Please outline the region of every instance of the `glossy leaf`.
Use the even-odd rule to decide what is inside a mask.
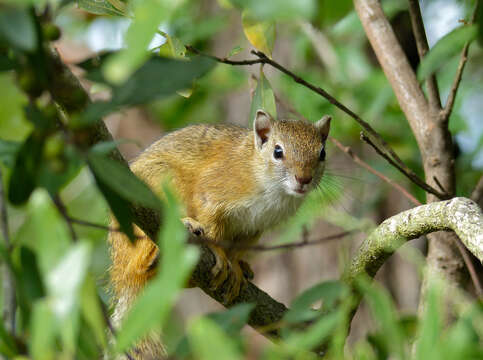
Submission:
[[[174,94],[180,90],[186,89],[191,87],[194,80],[207,72],[213,67],[214,63],[211,59],[197,57],[190,60],[181,60],[157,57],[152,57],[123,84],[119,86],[114,86],[112,100],[105,102],[96,102],[91,104],[86,110],[84,116],[84,121],[88,122],[97,121],[103,116],[124,106],[132,106],[142,104]]]
[[[243,48],[239,46],[234,46],[236,47],[233,47],[230,51],[227,56],[227,58],[229,58],[241,52],[242,50],[243,52]]]
[[[0,42],[5,41],[12,46],[20,50],[32,52],[37,48],[37,37],[35,25],[33,19],[28,10],[14,7],[2,7],[0,10]]]
[[[257,110],[262,109],[268,112],[272,117],[276,118],[277,114],[276,110],[275,97],[272,89],[270,84],[264,75],[263,70],[260,70],[260,74],[252,101],[250,111],[250,121],[253,121]]]
[[[466,43],[473,40],[477,35],[478,30],[476,25],[469,26],[463,26],[455,29],[438,41],[430,50],[422,60],[418,69],[418,79],[423,80],[439,69],[453,56],[459,53],[465,44]]]
[[[113,190],[111,190],[110,186],[103,181],[102,179],[95,175],[94,175],[98,188],[107,202],[114,216],[119,224],[120,230],[128,236],[130,240],[134,241],[134,230],[133,232],[134,215],[130,203],[119,195]]]
[[[250,43],[257,49],[261,51],[267,55],[267,56],[271,57],[274,45],[276,32],[275,27],[275,21],[263,21],[258,19],[253,16],[251,12],[245,11],[242,14],[242,24],[244,33]]]
[[[159,199],[145,183],[137,177],[125,166],[104,156],[91,152],[88,156],[88,162],[91,169],[94,173],[96,177],[100,179],[115,192],[123,198],[136,204],[139,204],[147,206],[153,209],[160,210],[161,206]]]

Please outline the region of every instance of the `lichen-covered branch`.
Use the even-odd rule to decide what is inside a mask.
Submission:
[[[483,262],[483,214],[478,205],[468,198],[458,197],[450,200],[423,205],[400,213],[386,220],[375,229],[363,243],[344,276],[345,280],[350,283],[361,274],[366,274],[373,278],[386,259],[390,256],[402,245],[407,241],[436,231],[447,230],[453,230],[473,255]]]

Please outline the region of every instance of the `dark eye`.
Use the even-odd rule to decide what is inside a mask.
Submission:
[[[323,146],[322,148],[319,155],[319,159],[320,161],[324,161],[326,157],[326,154],[325,149]]]
[[[276,145],[274,149],[274,151],[273,155],[275,159],[279,159],[283,158],[283,152],[282,148],[278,145]]]

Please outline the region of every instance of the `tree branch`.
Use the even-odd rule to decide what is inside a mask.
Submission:
[[[460,197],[420,206],[400,213],[386,220],[375,229],[362,244],[342,279],[350,285],[362,274],[366,274],[373,278],[384,262],[401,246],[407,241],[436,231],[447,230],[452,230],[456,233],[463,243],[479,261],[483,263],[483,215],[479,206],[470,199]],[[357,309],[357,303],[353,309]]]
[[[409,0],[409,12],[411,20],[412,28],[415,38],[419,56],[420,59],[424,59],[423,58],[429,50],[429,48],[424,28],[424,24],[422,19],[421,12],[418,0]],[[432,108],[437,111],[441,110],[441,104],[437,81],[435,74],[431,74],[431,76],[427,79],[426,84],[428,92],[429,103]]]

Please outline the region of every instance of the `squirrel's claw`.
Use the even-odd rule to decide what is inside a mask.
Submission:
[[[196,236],[200,237],[205,235],[204,227],[197,221],[190,217],[186,217],[182,219],[181,220],[188,231]]]
[[[252,280],[254,277],[254,273],[249,264],[249,263],[243,260],[239,260],[239,265],[243,273],[243,276],[248,280]]]
[[[211,270],[213,275],[213,280],[210,285],[213,290],[217,290],[219,288],[226,282],[226,290],[223,295],[225,304],[231,303],[233,299],[238,296],[242,287],[246,282],[243,270],[238,261],[231,262],[227,257],[225,252],[222,248],[212,245],[209,245],[215,256],[216,263]]]

